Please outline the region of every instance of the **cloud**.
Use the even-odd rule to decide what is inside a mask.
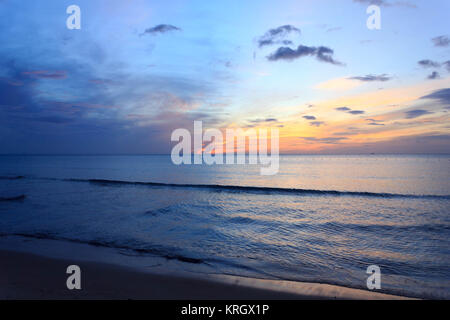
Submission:
[[[337,132],[333,133],[333,135],[342,136],[349,136],[356,135],[362,133],[359,131],[343,131],[341,132]]]
[[[331,64],[342,65],[342,63],[334,60],[332,57],[332,56],[334,53],[334,51],[328,47],[320,46],[318,49],[317,54],[317,58],[319,61],[331,63]]]
[[[351,108],[347,107],[337,107],[339,108],[335,108],[335,110],[349,113],[349,114],[358,115],[363,114],[366,112],[362,110],[352,110]]]
[[[301,33],[300,29],[297,28],[291,25],[284,25],[277,28],[271,29],[267,31],[264,35],[260,37],[258,41],[258,45],[260,48],[264,46],[272,45],[281,43],[285,45],[289,45],[293,44],[291,40],[282,39],[291,33],[295,33],[299,34]]]
[[[385,122],[383,120],[379,120],[371,118],[368,118],[364,120],[371,122],[367,124],[373,126],[384,126],[385,124],[381,122]]]
[[[450,71],[450,60],[448,61],[443,62],[443,64],[446,68],[449,73]]]
[[[432,43],[433,41],[434,46],[439,47],[446,47],[450,45],[450,40],[447,36],[441,35],[443,36],[440,36],[432,38]]]
[[[214,125],[220,117],[227,117],[223,113],[213,112],[204,107],[214,100],[215,87],[206,81],[184,77],[134,73],[118,68],[104,72],[101,64],[84,60],[82,64],[66,57],[62,60],[55,59],[41,60],[35,64],[14,51],[9,52],[0,52],[0,69],[2,73],[0,80],[0,128],[2,132],[0,144],[2,153],[165,153],[170,151],[170,132],[176,128],[189,128],[193,120],[206,119],[209,125]],[[101,85],[91,83],[93,79],[102,79]],[[66,75],[70,75],[61,87],[61,81]],[[65,70],[63,73],[51,70]],[[127,117],[128,113],[136,116]]]
[[[374,75],[369,74],[369,75],[362,76],[358,76],[350,77],[349,79],[353,80],[357,80],[365,82],[382,81],[382,82],[391,80],[392,78],[386,74]]]
[[[67,75],[65,71],[56,71],[40,70],[37,70],[33,71],[23,71],[22,74],[29,77],[33,78],[50,79],[64,79],[68,76]]]
[[[371,118],[364,119],[367,121],[374,122],[383,122],[383,120],[379,120]]]
[[[299,137],[302,139],[309,142],[314,142],[328,144],[335,144],[339,143],[343,140],[347,140],[349,138],[345,137],[328,137],[324,138],[308,137]]]
[[[306,115],[302,117],[305,119],[310,120],[316,120],[316,117],[314,116],[310,116]]]
[[[333,59],[332,55],[335,54],[333,50],[327,47],[322,46],[318,47],[312,47],[300,45],[295,50],[288,47],[280,47],[273,53],[267,57],[268,60],[273,61],[284,60],[291,61],[302,57],[309,56],[315,56],[317,60],[337,65],[342,65],[342,63],[337,61]]]
[[[418,61],[418,64],[423,67],[426,68],[434,67],[435,68],[440,67],[440,63],[427,59],[422,60]]]
[[[257,124],[261,123],[270,122],[278,122],[278,119],[274,118],[267,118],[263,119],[256,119],[246,120],[249,122]]]
[[[321,121],[311,121],[310,124],[310,126],[313,126],[320,127],[320,126],[325,124],[325,122]]]
[[[303,56],[314,55],[316,54],[317,49],[313,47],[309,47],[301,45],[295,50],[294,50],[288,47],[281,47],[277,49],[277,51],[268,56],[268,59],[272,61],[283,60],[293,60],[299,58]]]
[[[408,119],[412,119],[425,115],[431,114],[434,113],[426,110],[418,109],[414,109],[416,110],[412,110],[405,112],[406,117],[404,118]]]
[[[352,111],[348,111],[348,113],[355,115],[363,114],[366,112],[362,110],[350,110]]]
[[[440,76],[438,72],[434,71],[426,78],[431,80],[440,78]]]
[[[442,103],[443,104],[450,104],[450,88],[446,88],[438,90],[437,90],[430,94],[425,96],[421,97],[421,99],[431,99],[436,100]]]
[[[175,26],[167,24],[160,24],[148,29],[147,29],[140,35],[149,34],[155,35],[161,33],[165,33],[173,31],[181,31],[181,29]]]

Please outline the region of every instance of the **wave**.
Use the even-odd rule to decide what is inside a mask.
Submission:
[[[214,263],[246,270],[269,276],[275,279],[283,279],[267,272],[249,266],[224,259],[216,258],[218,257],[203,258],[193,257],[173,252],[168,247],[166,250],[154,248],[138,248],[113,241],[97,240],[84,240],[76,238],[71,238],[60,236],[50,233],[45,232],[27,233],[19,233],[0,233],[0,237],[7,237],[12,236],[28,238],[32,239],[45,240],[65,241],[75,243],[91,245],[97,247],[109,248],[119,250],[125,250],[130,253],[133,253],[137,255],[149,255],[156,256],[170,260],[176,260],[187,263],[196,264],[204,264],[210,266]],[[128,253],[119,251],[120,254],[129,255]]]
[[[322,196],[343,196],[364,197],[387,198],[406,198],[413,199],[417,198],[424,199],[436,199],[450,200],[450,195],[420,194],[407,194],[391,193],[377,192],[355,191],[324,190],[314,189],[289,188],[273,187],[244,186],[232,185],[202,184],[182,184],[172,183],[152,182],[132,181],[120,180],[98,179],[59,178],[38,177],[34,178],[22,176],[4,177],[0,176],[0,180],[5,179],[12,180],[29,178],[27,179],[79,182],[89,183],[104,186],[143,186],[159,188],[202,189],[219,192],[246,193],[279,194],[315,195]]]
[[[105,186],[144,186],[158,188],[203,189],[219,192],[250,193],[275,194],[290,194],[307,195],[330,196],[374,197],[377,198],[397,198],[420,199],[436,199],[450,200],[450,195],[424,194],[409,194],[395,193],[379,192],[357,191],[324,190],[312,189],[289,188],[271,187],[242,186],[232,185],[206,184],[196,184],[174,183],[117,180],[101,179],[52,178],[40,177],[33,178],[24,176],[4,177],[0,177],[0,179],[6,179],[10,180],[23,179],[51,180],[58,181],[82,182]]]
[[[0,197],[0,201],[21,201],[25,199],[26,197],[27,196],[23,194],[21,195],[10,197]]]
[[[109,248],[129,250],[139,254],[149,254],[159,256],[164,258],[168,260],[178,260],[184,262],[196,264],[205,263],[204,260],[173,253],[169,253],[155,248],[136,248],[129,246],[116,243],[112,241],[90,240],[85,240],[63,237],[54,235],[50,233],[41,233],[0,233],[0,237],[15,236],[23,237],[27,238],[40,239],[55,240],[72,242],[77,243],[87,244],[98,247],[105,247]]]
[[[24,176],[0,176],[0,180],[14,180],[23,179],[26,177]]]
[[[131,185],[140,186],[188,189],[203,189],[221,192],[222,191],[228,192],[249,193],[278,194],[318,195],[331,196],[347,196],[366,197],[389,198],[416,198],[439,199],[450,199],[450,195],[423,195],[405,194],[385,193],[350,191],[324,190],[291,188],[267,187],[246,186],[226,185],[204,184],[178,184],[170,183],[148,182],[98,179],[62,179],[66,181],[79,182],[86,182],[99,185],[108,186],[129,186]]]

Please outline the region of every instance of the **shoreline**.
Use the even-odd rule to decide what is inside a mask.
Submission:
[[[279,280],[268,280],[221,275],[198,277],[190,277],[185,275],[144,272],[135,268],[100,262],[75,259],[52,258],[27,252],[22,252],[0,249],[0,299],[4,300],[17,299],[126,299],[209,300],[234,300],[249,299],[256,300],[337,299],[410,299],[410,298],[325,284],[299,282]],[[74,264],[81,267],[81,290],[67,290],[66,281],[69,276],[66,272],[67,267]]]

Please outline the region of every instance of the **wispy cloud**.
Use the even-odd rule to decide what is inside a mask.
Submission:
[[[327,47],[322,46],[318,47],[312,47],[300,45],[295,50],[288,47],[280,47],[274,52],[266,58],[271,61],[285,60],[290,61],[303,57],[308,56],[314,56],[318,60],[322,62],[330,63],[336,65],[343,65],[341,62],[334,60],[333,56],[334,52],[333,50]]]
[[[68,76],[67,75],[66,71],[56,71],[40,70],[37,70],[33,71],[26,71],[22,72],[23,75],[34,78],[49,79],[64,79]]]
[[[175,31],[181,31],[181,29],[175,26],[168,24],[160,24],[150,28],[146,29],[141,35],[147,34],[151,34],[153,35],[170,32]]]
[[[335,108],[335,110],[348,113],[354,115],[358,115],[363,114],[366,112],[362,110],[352,110],[351,108],[347,107],[337,107],[339,108]]]
[[[362,110],[352,110],[347,112],[354,115],[358,115],[363,114],[366,112]]]
[[[278,122],[278,119],[274,118],[267,118],[263,119],[252,119],[246,121],[256,124],[258,124],[268,122]]]
[[[299,137],[302,139],[309,142],[315,142],[327,144],[335,144],[339,143],[343,140],[347,140],[349,138],[345,137],[327,137],[323,138],[309,137]]]
[[[316,117],[314,116],[304,115],[306,116],[303,116],[304,119],[311,120],[316,120]]]
[[[438,72],[434,71],[426,78],[432,80],[440,78],[440,76]]]
[[[450,59],[449,61],[445,61],[443,64],[446,68],[449,73],[450,71]]]
[[[367,121],[374,122],[383,122],[383,120],[379,120],[371,118],[364,119]]]
[[[292,33],[299,34],[301,33],[300,29],[296,28],[295,26],[289,25],[284,25],[279,27],[268,30],[265,34],[258,39],[258,46],[260,47],[277,44],[290,45],[294,43],[290,40],[284,38],[288,35]]]
[[[439,47],[446,47],[450,45],[450,38],[447,36],[443,35],[441,36],[435,37],[431,39],[434,45],[434,46]]]
[[[450,104],[450,88],[446,88],[438,90],[437,90],[431,93],[420,98],[423,99],[431,99],[436,100],[442,103],[443,104]]]
[[[374,75],[371,74],[363,76],[358,76],[350,77],[349,79],[353,80],[357,80],[365,82],[381,81],[382,82],[391,80],[393,78],[386,74]]]
[[[440,63],[427,59],[425,59],[423,60],[418,61],[418,62],[419,65],[425,68],[429,68],[433,67],[435,68],[440,67]]]
[[[412,119],[425,115],[432,114],[434,113],[426,110],[418,109],[414,109],[416,110],[410,110],[406,112],[405,113],[406,117],[404,118],[408,119]]]
[[[351,109],[347,107],[339,107],[334,109],[338,110],[336,111],[350,111]]]
[[[325,124],[325,122],[323,121],[311,121],[310,123],[310,127],[311,126],[319,127]]]

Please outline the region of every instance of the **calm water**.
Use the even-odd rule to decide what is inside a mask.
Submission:
[[[420,297],[450,298],[450,156],[283,156],[280,161],[280,173],[274,176],[260,176],[258,166],[241,165],[221,166],[173,166],[168,156],[0,156],[0,234],[73,241],[115,248],[120,252],[138,256],[160,256],[185,262],[188,268],[202,272],[327,283],[366,289],[366,267],[375,263],[381,267],[383,292]]]

